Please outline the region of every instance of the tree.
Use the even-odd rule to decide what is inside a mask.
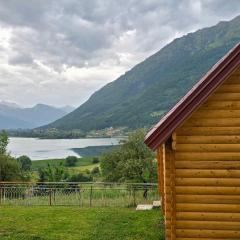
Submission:
[[[29,171],[31,168],[32,163],[31,159],[27,156],[25,155],[23,155],[17,158],[17,159],[20,164],[22,170],[25,171]]]
[[[0,131],[0,181],[11,181],[23,179],[22,178],[20,167],[17,160],[9,155],[7,152],[7,147],[9,140],[6,131],[2,131],[1,133]]]
[[[145,132],[142,128],[129,135],[128,139],[122,141],[122,145],[110,152],[104,154],[101,160],[101,167],[102,173],[106,181],[122,181],[141,182],[143,183],[156,181],[157,176],[156,172],[156,162],[154,153],[144,144],[144,140]]]
[[[9,140],[6,130],[5,132],[4,130],[0,132],[0,154],[6,154],[7,152],[7,146],[9,142]]]
[[[77,160],[78,160],[76,156],[68,156],[65,161],[65,166],[70,167],[76,166]]]
[[[22,179],[20,167],[17,160],[8,155],[0,154],[0,181],[11,181],[18,180]]]

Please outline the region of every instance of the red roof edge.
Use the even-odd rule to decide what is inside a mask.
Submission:
[[[159,145],[163,143],[171,136],[172,132],[184,122],[191,114],[194,111],[203,103],[204,103],[217,87],[221,85],[224,81],[240,64],[240,43],[239,43],[234,47],[221,59],[199,80],[193,87],[172,109],[150,130],[146,136],[144,141],[147,146],[153,150],[156,150]]]

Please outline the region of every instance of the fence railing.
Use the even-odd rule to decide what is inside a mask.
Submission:
[[[14,183],[0,182],[0,205],[47,205],[51,206],[56,205],[73,205],[83,207],[128,207],[135,206],[138,204],[146,204],[159,199],[157,184],[148,183],[146,184],[128,184],[112,183],[92,182],[88,183],[72,182],[36,183]]]

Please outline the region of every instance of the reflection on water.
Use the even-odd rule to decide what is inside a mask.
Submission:
[[[118,144],[119,140],[118,138],[99,138],[93,139],[95,138],[85,139],[48,139],[26,138],[20,138],[12,137],[9,144],[8,149],[11,153],[12,156],[17,157],[23,155],[27,155],[33,160],[47,159],[64,158],[70,155],[73,156],[80,156],[71,149],[73,148],[82,148],[90,146],[95,146],[114,145]]]

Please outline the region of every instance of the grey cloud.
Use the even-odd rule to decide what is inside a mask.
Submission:
[[[89,1],[67,0],[60,0],[56,1],[50,0],[32,0],[28,1],[10,0],[9,1],[1,0],[0,11],[0,21],[5,24],[14,28],[19,28],[32,29],[32,33],[25,32],[21,34],[19,29],[16,34],[12,42],[15,51],[20,48],[25,51],[30,51],[38,58],[57,69],[63,64],[74,66],[82,66],[85,61],[92,62],[101,55],[98,64],[104,59],[103,50],[107,51],[112,48],[112,43],[122,36],[125,32],[136,29],[136,51],[147,52],[153,52],[160,48],[176,31],[184,33],[197,27],[205,19],[214,21],[215,16],[208,15],[219,11],[226,16],[233,15],[233,11],[240,10],[238,1],[232,0],[228,7],[224,7],[223,1],[211,1],[207,0],[199,1],[175,1],[177,0],[161,1],[157,0],[141,1],[132,0],[128,1],[122,0],[118,1],[104,0]],[[200,15],[197,14],[194,6],[200,6]]]
[[[123,73],[134,65],[158,50],[175,37],[200,28],[210,26],[221,20],[228,20],[240,13],[240,7],[239,0],[224,0],[165,0],[120,0],[116,1],[106,0],[31,0],[24,1],[16,0],[0,0],[0,28],[6,28],[11,30],[11,37],[9,41],[9,47],[0,47],[0,56],[7,56],[8,60],[4,69],[0,69],[0,76],[13,83],[9,90],[15,98],[14,89],[15,79],[29,84],[30,80],[34,82],[29,90],[32,94],[40,85],[42,89],[41,96],[32,95],[31,99],[38,102],[41,97],[52,103],[57,103],[64,100],[53,96],[52,92],[48,94],[48,89],[60,82],[65,88],[56,87],[56,94],[64,96],[76,104],[77,92],[72,89],[79,89],[80,95],[84,95],[86,100],[86,88],[88,95],[101,86],[117,77],[117,73]],[[93,84],[89,81],[83,81],[87,73],[91,75],[91,68],[95,73],[92,80]],[[27,102],[22,96],[18,101]],[[77,68],[73,71],[66,71],[72,68]],[[76,75],[74,83],[70,83]],[[115,69],[110,73],[110,68]],[[6,65],[10,65],[8,71]]]
[[[23,53],[24,54],[20,54],[18,53],[17,55],[10,57],[8,63],[14,65],[26,65],[33,64],[33,60],[31,56],[27,54]]]

